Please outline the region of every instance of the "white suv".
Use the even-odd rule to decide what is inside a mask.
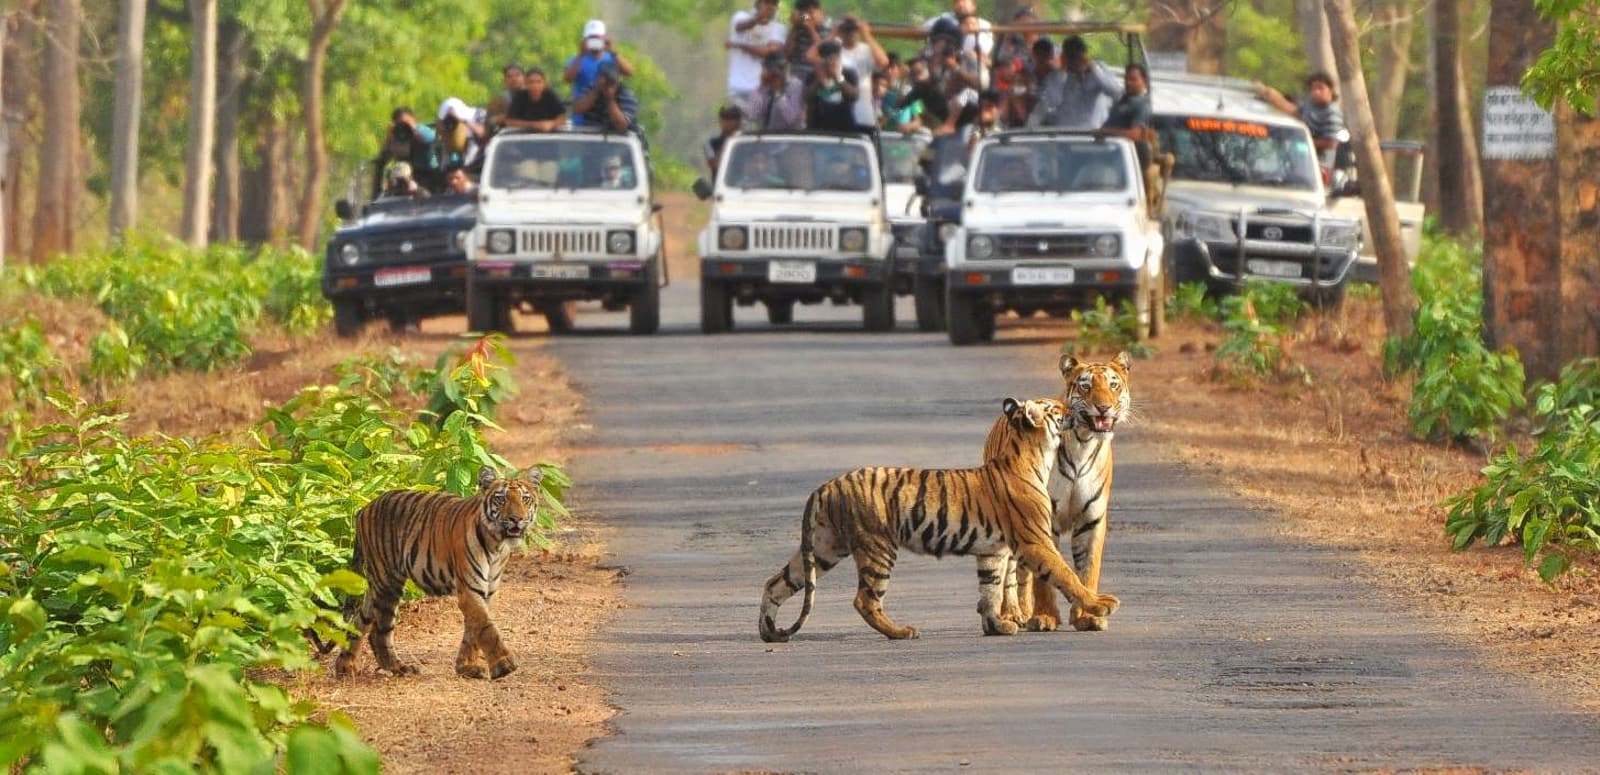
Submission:
[[[1090,305],[1098,295],[1114,303],[1132,301],[1140,317],[1140,337],[1159,334],[1165,299],[1162,266],[1163,240],[1145,188],[1145,180],[1134,143],[1121,137],[1098,137],[1085,133],[1017,131],[988,136],[975,147],[962,198],[960,225],[945,245],[947,326],[951,343],[964,345],[993,339],[996,316],[1010,309],[1025,317],[1041,309],[1060,316]]]
[[[524,307],[544,315],[553,333],[571,329],[575,301],[598,300],[609,310],[630,309],[629,332],[648,335],[659,328],[660,289],[666,282],[662,235],[651,189],[648,162],[638,137],[628,133],[584,132],[531,133],[512,130],[497,135],[488,148],[480,187],[478,217],[471,241],[467,295],[469,326],[476,330],[511,330],[511,310]]]
[[[698,239],[701,262],[701,328],[707,334],[731,330],[734,305],[764,304],[771,323],[792,323],[794,305],[825,302],[862,304],[865,329],[880,332],[894,328],[893,263],[889,260],[893,239],[885,214],[883,178],[875,145],[865,135],[810,132],[739,134],[727,140],[714,189],[697,184],[697,193],[713,202],[710,221]]]

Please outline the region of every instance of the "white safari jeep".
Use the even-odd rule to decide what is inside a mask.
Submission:
[[[497,135],[488,148],[480,186],[478,217],[471,241],[467,295],[469,326],[476,330],[512,330],[511,310],[522,308],[544,314],[552,333],[570,330],[576,301],[599,300],[607,310],[630,309],[630,333],[649,334],[659,329],[660,289],[666,280],[661,231],[652,197],[648,164],[639,139],[632,134],[582,131],[543,133],[508,131]]]
[[[964,345],[993,339],[996,316],[1010,309],[1025,317],[1041,309],[1060,316],[1091,304],[1098,295],[1115,304],[1131,300],[1139,312],[1139,337],[1159,334],[1165,302],[1160,225],[1152,212],[1135,146],[1128,139],[1079,133],[1018,131],[989,136],[977,145],[962,197],[960,227],[945,244],[948,335],[953,344]]]
[[[698,240],[701,259],[701,328],[706,334],[725,332],[733,327],[733,307],[764,303],[771,323],[792,323],[794,303],[860,303],[866,330],[882,331],[894,328],[893,264],[889,257],[893,239],[885,214],[883,177],[874,143],[865,135],[810,132],[737,134],[726,142],[714,189],[697,184],[697,193],[713,202],[710,221]]]

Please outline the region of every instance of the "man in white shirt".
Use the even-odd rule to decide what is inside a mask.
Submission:
[[[752,10],[740,11],[733,15],[725,47],[728,51],[728,71],[727,86],[729,102],[748,112],[751,98],[760,87],[763,60],[770,52],[782,52],[787,33],[786,26],[777,20],[778,0],[756,0]]]
[[[844,65],[855,70],[862,87],[855,104],[854,115],[857,125],[864,128],[877,127],[877,111],[870,88],[872,74],[887,67],[889,62],[887,54],[874,37],[868,23],[852,14],[845,16],[836,29],[841,48],[840,52]]]

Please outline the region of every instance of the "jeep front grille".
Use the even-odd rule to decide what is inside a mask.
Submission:
[[[1039,259],[1044,260],[1054,260],[1066,258],[1085,258],[1093,256],[1093,240],[1100,235],[1082,234],[1040,234],[1036,235],[1006,235],[998,238],[998,253],[1000,257],[1021,260]]]
[[[750,249],[754,251],[782,254],[788,253],[810,255],[836,251],[835,243],[838,230],[831,226],[759,224],[751,228]]]
[[[604,232],[599,230],[547,229],[522,229],[520,236],[519,253],[537,256],[604,256]]]
[[[395,263],[425,260],[438,260],[456,252],[451,243],[453,232],[428,232],[409,235],[382,236],[366,242],[365,249],[368,260],[378,263]]]

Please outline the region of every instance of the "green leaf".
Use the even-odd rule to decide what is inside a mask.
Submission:
[[[14,644],[26,639],[44,629],[46,622],[46,614],[42,606],[29,596],[13,600],[7,612],[7,619],[13,630],[10,640]]]
[[[1563,554],[1557,553],[1551,553],[1544,556],[1538,567],[1540,578],[1547,583],[1552,583],[1558,578],[1569,570],[1572,562]]]
[[[341,569],[324,574],[319,581],[319,587],[334,590],[353,597],[364,594],[367,586],[366,580],[359,574],[349,569]]]
[[[285,760],[285,768],[288,775],[325,775],[344,771],[339,741],[331,731],[315,726],[303,725],[294,729],[289,735]]]

